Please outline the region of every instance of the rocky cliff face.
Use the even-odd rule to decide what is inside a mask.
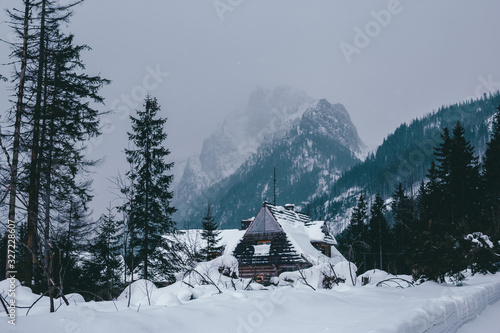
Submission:
[[[290,127],[314,101],[311,97],[299,90],[288,86],[279,86],[272,90],[258,87],[250,96],[247,105],[243,111],[234,112],[227,116],[215,132],[204,141],[200,155],[189,158],[182,174],[180,181],[176,183],[174,203],[178,209],[177,219],[189,215],[196,198],[204,197],[203,193],[208,187],[233,174],[245,161],[251,155],[257,152],[260,147],[286,132]]]
[[[364,147],[345,107],[340,104],[331,104],[325,100],[315,101],[304,93],[290,87],[278,87],[273,90],[257,89],[250,97],[245,112],[235,113],[226,118],[217,131],[205,140],[200,156],[189,159],[176,191],[176,206],[179,210],[176,219],[180,221],[190,220],[196,224],[203,206],[209,201],[216,206],[219,219],[228,227],[237,227],[240,219],[260,206],[263,200],[272,200],[274,195],[272,174],[275,167],[277,171],[277,194],[278,204],[283,204],[287,201],[298,203],[324,193],[327,189],[340,174],[359,161],[356,156]]]

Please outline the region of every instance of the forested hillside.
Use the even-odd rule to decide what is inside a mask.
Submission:
[[[465,131],[465,137],[475,148],[476,155],[481,159],[485,151],[492,128],[493,115],[500,102],[500,95],[497,93],[474,100],[442,107],[426,116],[401,125],[391,134],[382,143],[364,162],[356,165],[342,175],[330,188],[329,193],[317,198],[311,202],[311,211],[315,218],[323,217],[339,224],[334,226],[338,232],[346,226],[347,219],[350,214],[348,210],[356,205],[356,198],[360,193],[364,193],[369,200],[378,192],[384,198],[389,198],[400,181],[408,189],[413,188],[415,194],[421,180],[425,178],[431,163],[434,158],[434,147],[440,143],[442,130],[447,127],[451,130],[455,126],[456,122],[460,121]]]

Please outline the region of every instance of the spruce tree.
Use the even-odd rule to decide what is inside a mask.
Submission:
[[[202,229],[201,236],[205,243],[205,247],[201,249],[200,253],[206,261],[214,259],[221,254],[224,249],[224,246],[217,246],[221,238],[219,237],[220,231],[218,230],[219,224],[215,222],[215,218],[212,212],[212,207],[209,203],[207,206],[206,213],[202,220]]]
[[[452,140],[446,127],[441,135],[442,142],[435,149],[436,162],[432,161],[431,166],[427,174],[428,181],[420,187],[418,199],[419,217],[417,225],[418,226],[413,238],[415,242],[414,252],[412,256],[413,262],[413,272],[414,278],[421,278],[434,280],[440,282],[444,282],[445,274],[451,270],[451,264],[448,259],[453,249],[453,245],[455,238],[449,217],[451,213],[450,202],[451,199],[448,185],[451,166],[449,161],[449,157],[451,153]]]
[[[443,186],[441,179],[449,174],[449,168],[446,159],[450,152],[451,148],[451,140],[449,131],[446,127],[441,135],[442,142],[438,146],[434,148],[434,154],[439,164],[433,160],[427,174],[428,182],[421,185],[418,196],[419,222],[420,227],[414,237],[415,243],[413,258],[413,274],[415,279],[421,277],[439,281],[445,277],[441,274],[441,269],[446,263],[444,250],[446,227],[442,217],[448,214],[442,212],[445,210],[443,197],[444,195]]]
[[[429,197],[428,185],[423,181],[422,181],[419,188],[416,202],[417,218],[415,222],[414,228],[411,229],[411,246],[409,255],[413,279],[416,280],[425,274],[426,266],[427,268],[426,261],[429,258],[427,253],[429,249],[426,243],[428,240],[429,230],[429,226],[432,220],[429,213],[431,204]],[[429,174],[435,174],[435,169],[436,169],[434,161],[433,161],[428,176],[431,180],[429,183],[433,180],[429,176]]]
[[[107,214],[103,214],[98,221],[98,229],[97,234],[90,246],[90,252],[92,256],[91,261],[87,263],[87,272],[89,276],[93,276],[94,288],[97,288],[101,295],[111,299],[116,296],[120,285],[120,268],[122,263],[121,256],[122,245],[121,238],[122,232],[121,223],[112,212],[112,208],[108,208]]]
[[[487,143],[487,147],[484,158],[483,175],[486,198],[484,207],[485,215],[485,220],[489,222],[487,230],[484,231],[490,233],[496,241],[500,239],[500,105],[495,114],[493,124],[493,130],[490,141]]]
[[[370,234],[370,244],[373,250],[378,252],[378,258],[374,259],[380,269],[383,269],[383,256],[384,252],[387,252],[389,244],[391,243],[390,234],[390,230],[385,216],[386,210],[385,204],[382,198],[378,192],[375,198],[375,200],[370,209],[370,218],[369,222]]]
[[[165,118],[157,117],[160,107],[156,99],[148,95],[144,103],[144,111],[137,109],[137,118],[131,116],[132,126],[132,132],[128,133],[129,140],[135,148],[125,150],[128,162],[134,165],[135,172],[128,172],[127,175],[131,181],[131,187],[126,191],[133,193],[130,205],[129,220],[130,235],[134,258],[134,262],[141,266],[141,277],[147,280],[150,276],[150,268],[155,268],[155,263],[162,265],[157,261],[152,259],[161,257],[161,251],[158,247],[161,243],[163,235],[175,230],[175,223],[170,216],[177,210],[170,204],[174,193],[168,190],[174,177],[167,172],[173,167],[173,163],[168,163],[164,160],[171,152],[163,145],[167,135],[164,131]]]
[[[444,282],[446,274],[453,278],[459,284],[463,278],[461,271],[467,267],[471,244],[466,241],[466,235],[481,226],[478,223],[480,194],[479,190],[480,186],[477,159],[474,155],[474,149],[465,138],[465,131],[458,121],[453,130],[453,137],[450,137],[448,129],[444,129],[442,136],[442,141],[435,150],[437,164],[432,163],[428,176],[429,180],[419,197],[420,225],[424,226],[423,233],[420,238],[421,247],[415,263],[420,274],[427,278],[441,282]]]
[[[370,247],[368,243],[368,226],[366,225],[367,215],[367,204],[365,200],[364,194],[360,194],[356,205],[351,216],[350,222],[346,229],[341,234],[336,237],[338,244],[338,248],[350,262],[354,262],[358,269],[358,273],[366,271],[366,266],[364,252],[368,251]]]
[[[393,199],[391,207],[394,218],[394,238],[396,242],[395,247],[401,258],[400,263],[400,270],[407,272],[408,270],[408,261],[409,263],[408,253],[412,246],[411,229],[415,227],[415,215],[413,199],[406,195],[403,188],[402,183],[399,183],[397,188],[393,195]]]
[[[478,158],[474,156],[474,148],[465,137],[465,131],[460,122],[457,122],[453,130],[452,148],[448,160],[450,167],[450,171],[448,179],[444,179],[447,189],[446,194],[450,196],[451,212],[450,220],[456,227],[458,233],[467,233],[478,230],[476,228],[480,227],[477,222],[478,213],[479,185],[479,175]]]
[[[367,204],[364,197],[364,194],[360,194],[357,204],[353,211],[350,222],[352,227],[353,234],[357,238],[363,239],[366,238],[366,231],[367,209]]]

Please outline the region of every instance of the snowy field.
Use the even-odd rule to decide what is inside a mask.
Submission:
[[[220,294],[214,286],[202,286],[191,288],[184,284],[178,283],[168,287],[158,289],[142,280],[135,283],[130,289],[132,297],[128,308],[128,289],[114,302],[84,302],[80,295],[68,295],[70,306],[61,305],[55,314],[48,314],[48,299],[42,298],[26,317],[26,309],[17,309],[16,326],[9,325],[5,312],[0,313],[0,332],[56,332],[63,333],[110,332],[131,333],[143,332],[208,333],[233,332],[237,333],[260,332],[290,333],[297,332],[433,332],[500,332],[498,316],[500,312],[500,274],[469,277],[463,287],[427,282],[415,287],[401,289],[393,286],[375,287],[377,282],[388,277],[385,272],[371,273],[371,284],[362,287],[342,284],[330,290],[322,289],[313,290],[308,286],[298,283],[293,286],[274,287],[266,290],[254,284],[254,290],[224,290]],[[26,306],[39,298],[24,287],[17,287],[18,306]],[[5,280],[0,282],[0,292],[5,296],[9,286]]]

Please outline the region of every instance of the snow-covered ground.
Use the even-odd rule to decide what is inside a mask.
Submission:
[[[470,277],[462,287],[427,282],[415,287],[399,288],[393,283],[384,287],[376,287],[375,283],[390,276],[383,272],[370,272],[371,284],[361,287],[342,284],[331,290],[321,289],[314,290],[298,282],[294,287],[287,286],[262,289],[260,285],[252,284],[253,290],[225,290],[220,294],[214,286],[207,285],[191,288],[179,282],[171,286],[158,289],[141,281],[134,283],[132,290],[131,306],[127,307],[129,294],[125,291],[116,302],[85,302],[76,295],[70,295],[70,306],[62,305],[55,314],[48,314],[47,298],[41,299],[26,317],[26,309],[17,309],[16,326],[10,326],[5,312],[0,313],[0,332],[62,332],[67,333],[90,332],[120,333],[155,332],[195,333],[226,332],[248,333],[265,331],[278,333],[311,332],[454,332],[499,332],[498,317],[500,305],[500,274]],[[32,302],[36,297],[27,288],[18,287],[18,304],[22,306]],[[0,292],[5,296],[9,283],[5,280],[0,283]]]
[[[490,332],[500,332],[500,300],[492,305],[488,306],[484,311],[480,313],[476,319],[465,324],[458,330],[458,333],[467,333]]]

